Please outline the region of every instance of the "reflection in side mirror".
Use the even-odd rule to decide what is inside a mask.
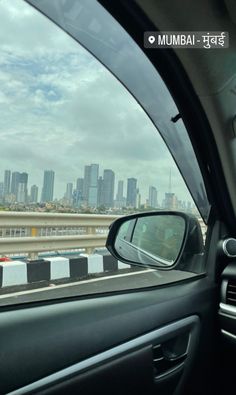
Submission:
[[[110,230],[107,241],[107,247],[113,256],[124,261],[142,265],[167,268],[178,262],[182,255],[184,260],[187,255],[189,243],[191,244],[190,250],[193,250],[193,245],[198,249],[197,253],[201,253],[203,248],[202,237],[199,231],[200,226],[196,218],[183,213],[173,212],[166,212],[160,211],[158,212],[142,213],[120,218],[113,223]]]
[[[175,261],[180,251],[185,232],[185,220],[181,217],[175,215],[157,216],[151,215],[138,218],[135,220],[129,220],[121,225],[115,241],[115,248],[121,257],[129,260],[138,259],[139,262],[160,263],[164,265],[172,265]]]

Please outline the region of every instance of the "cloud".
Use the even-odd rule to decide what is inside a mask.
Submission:
[[[168,188],[168,172],[172,168],[172,181],[173,189],[180,198],[190,200],[190,196],[178,171],[156,128],[143,110],[133,97],[112,74],[81,46],[37,11],[19,0],[3,1],[0,4],[1,25],[0,34],[0,48],[1,52],[0,63],[0,108],[1,112],[0,127],[1,179],[6,168],[15,171],[27,171],[29,175],[29,185],[36,184],[42,187],[43,170],[48,169],[55,169],[55,195],[59,198],[64,194],[67,182],[75,182],[77,178],[83,176],[83,169],[86,164],[99,163],[101,175],[104,168],[112,168],[116,174],[116,182],[120,179],[125,180],[129,177],[137,177],[143,201],[147,198],[149,185],[157,186],[160,199]],[[160,98],[156,108],[161,114],[164,108],[162,86],[160,81]],[[123,56],[127,56],[125,50]],[[95,25],[90,28],[96,29]]]

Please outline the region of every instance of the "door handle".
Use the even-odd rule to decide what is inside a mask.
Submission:
[[[175,368],[178,368],[184,361],[187,357],[187,355],[190,333],[184,333],[164,343],[153,346],[153,353],[154,375],[157,379],[159,376],[164,374]]]

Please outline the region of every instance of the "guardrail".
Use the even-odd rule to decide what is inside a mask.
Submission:
[[[0,230],[2,233],[2,237],[0,237],[0,255],[5,255],[22,254],[27,255],[32,259],[38,259],[38,253],[46,252],[72,250],[82,250],[90,255],[95,247],[104,247],[106,242],[108,227],[118,216],[114,215],[73,214],[44,213],[32,212],[0,212]],[[206,227],[202,220],[203,219],[199,219],[203,234],[205,233]],[[15,230],[14,237],[11,237],[11,229]],[[73,228],[76,234],[70,234]],[[19,231],[24,229],[24,233]]]
[[[66,214],[50,213],[28,212],[0,212],[0,228],[15,228],[19,227],[22,228],[26,227],[30,228],[55,227],[64,227],[68,226],[75,227],[108,227],[112,221],[113,221],[119,216],[113,215],[106,215],[84,214]]]
[[[85,249],[86,253],[90,254],[95,247],[104,247],[109,225],[118,217],[113,215],[70,214],[18,212],[0,212],[0,227],[3,233],[0,239],[0,255],[19,253],[27,253],[31,259],[36,259],[39,252],[45,252],[72,249]],[[68,228],[72,228],[81,229],[82,234],[57,236],[39,236],[43,229],[49,229]],[[25,237],[5,237],[9,229],[23,229],[28,229],[29,236]]]

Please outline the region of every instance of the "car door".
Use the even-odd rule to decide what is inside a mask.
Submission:
[[[136,9],[132,2],[119,3],[119,9],[111,7],[110,11],[121,21],[123,16],[129,34],[98,1],[34,1],[22,2],[16,0],[10,4],[2,2],[2,14],[6,19],[9,40],[3,46],[2,78],[4,122],[1,126],[3,147],[8,148],[10,160],[30,171],[37,181],[37,169],[44,170],[43,193],[48,179],[54,178],[53,170],[47,166],[58,166],[55,174],[61,174],[61,184],[75,169],[78,157],[85,166],[84,181],[89,170],[90,174],[89,188],[83,188],[83,194],[88,192],[86,208],[91,215],[98,213],[98,183],[93,183],[95,173],[97,182],[98,163],[98,152],[103,164],[103,192],[100,208],[110,214],[115,212],[113,204],[109,201],[115,173],[127,178],[127,198],[125,207],[116,202],[116,214],[130,214],[137,211],[160,210],[184,211],[188,219],[191,212],[203,229],[204,251],[199,254],[191,242],[188,252],[192,258],[169,266],[166,270],[158,266],[142,267],[115,260],[116,269],[109,273],[87,276],[85,280],[62,284],[51,281],[42,290],[37,283],[33,288],[2,288],[1,297],[0,334],[1,393],[20,394],[111,394],[216,394],[220,389],[220,333],[218,319],[219,285],[219,272],[217,268],[217,245],[227,232],[227,214],[224,225],[218,213],[228,202],[228,196],[225,191],[223,202],[214,198],[215,189],[198,145],[194,145],[198,128],[205,127],[207,144],[209,127],[202,109],[195,99],[193,90],[189,90],[190,104],[182,101],[179,92],[177,103],[181,108],[182,119],[166,84],[157,71],[159,63],[156,54],[152,64],[130,34],[133,27],[135,36],[146,19],[133,13]],[[52,210],[65,208],[71,197],[71,187],[68,181],[62,203],[41,200],[39,209]],[[14,208],[28,210],[28,206],[22,201],[26,176],[23,176]],[[170,66],[177,72],[182,68],[174,59],[165,68],[170,80]],[[162,202],[157,203],[154,182],[164,193]],[[11,194],[5,194],[4,209],[12,209]],[[199,111],[191,122],[188,111],[191,105]],[[142,201],[143,187],[149,188],[148,202]],[[160,57],[160,70],[168,59],[163,53]],[[79,71],[83,77],[77,79],[77,55],[80,60]],[[78,92],[74,102],[70,103],[70,96]],[[90,255],[85,257],[89,266],[93,259]],[[22,159],[17,151],[25,148]],[[137,177],[144,182],[137,187]],[[14,131],[19,129],[16,144]],[[224,179],[219,172],[217,183]],[[177,199],[177,193],[184,195],[183,199]],[[5,128],[8,137],[3,140]],[[9,139],[10,147],[4,142]]]

